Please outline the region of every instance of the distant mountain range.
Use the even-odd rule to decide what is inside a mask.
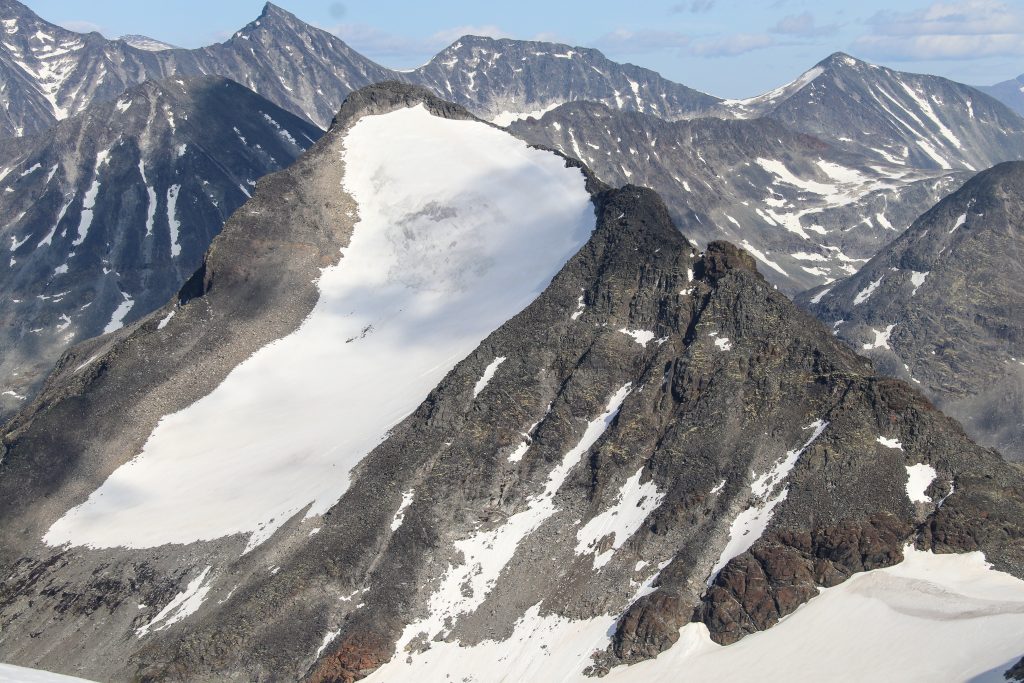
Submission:
[[[212,76],[188,80],[174,79],[135,86],[113,101],[97,101],[43,133],[0,143],[0,214],[3,218],[0,270],[0,349],[0,416],[5,416],[31,398],[59,355],[72,344],[129,325],[163,304],[199,266],[210,243],[228,217],[251,196],[259,177],[286,167],[321,136],[322,131],[232,81]]]
[[[95,33],[78,34],[48,23],[16,0],[0,0],[4,36],[0,43],[0,74],[9,86],[0,94],[0,132],[29,139],[66,117],[100,108],[118,119],[124,90],[148,79],[163,78],[160,88],[175,88],[168,79],[215,74],[248,86],[255,113],[276,105],[324,129],[348,93],[369,83],[389,79],[422,84],[484,118],[512,128],[516,135],[583,160],[608,184],[646,184],[662,194],[679,226],[702,245],[723,237],[742,245],[758,258],[770,281],[789,294],[848,276],[932,204],[965,180],[972,170],[1024,157],[1024,119],[977,90],[936,77],[899,73],[837,52],[791,83],[748,101],[721,100],[667,80],[652,71],[611,61],[595,50],[558,44],[465,36],[418,69],[399,73],[367,60],[337,38],[268,2],[260,16],[223,43],[187,51],[136,35],[110,41]],[[224,173],[207,173],[225,200],[182,224],[179,261],[157,265],[146,250],[157,244],[141,208],[165,201],[166,188],[153,188],[137,177],[139,192],[157,192],[158,202],[140,202],[127,212],[95,213],[112,244],[139,245],[119,252],[117,267],[101,260],[64,260],[73,249],[31,251],[31,240],[51,230],[67,200],[39,194],[35,176],[15,184],[11,175],[0,205],[11,207],[0,236],[14,248],[4,276],[21,302],[33,300],[38,313],[12,308],[7,341],[13,345],[2,362],[8,411],[30,395],[60,348],[105,329],[128,295],[133,303],[123,321],[130,322],[160,305],[187,277],[250,181],[290,163],[295,150],[266,152],[281,140],[271,124],[222,104],[192,115],[217,116],[217,144],[206,147]],[[151,273],[145,277],[128,276],[84,312],[71,311],[72,295],[52,305],[50,286],[73,275],[107,283],[111,273]],[[50,142],[43,136],[32,142],[11,141],[1,144],[10,173]],[[175,165],[176,149],[188,144],[173,136],[150,141],[150,165]],[[318,134],[277,113],[270,115],[303,148]],[[66,209],[73,214],[88,195],[91,170],[66,174],[81,180]],[[134,121],[126,129],[134,140],[152,137]],[[44,159],[61,153],[37,153],[47,170],[54,165]],[[188,199],[174,207],[194,211]],[[249,146],[240,156],[227,151]]]
[[[742,246],[756,256],[767,279],[789,294],[851,275],[921,213],[967,179],[970,173],[919,169],[875,160],[840,148],[823,139],[795,132],[769,117],[728,120],[709,118],[670,122],[651,115],[613,110],[601,104],[578,102],[560,106],[541,117],[514,122],[509,129],[524,140],[556,149],[585,162],[601,179],[613,185],[636,184],[653,188],[664,198],[677,225],[701,244],[724,238]]]
[[[972,438],[985,445],[996,447],[1009,458],[1024,462],[1024,220],[1024,163],[1011,161],[979,174],[924,214],[855,274],[837,283],[801,294],[797,301],[814,312],[857,351],[872,358],[879,369],[916,385],[947,413],[960,420]]]
[[[134,83],[175,75],[186,76],[213,74],[233,79],[295,114],[325,129],[348,92],[370,83],[393,79],[426,86],[484,118],[502,124],[573,101],[597,102],[619,110],[651,114],[668,121],[711,115],[729,118],[771,116],[796,132],[805,132],[882,163],[907,164],[923,168],[979,170],[1022,152],[1017,133],[1024,128],[1024,122],[1001,104],[971,88],[941,78],[895,72],[837,52],[788,85],[749,100],[723,100],[670,81],[648,69],[610,61],[596,50],[553,43],[464,36],[416,70],[395,72],[360,55],[333,34],[310,25],[269,2],[259,17],[222,43],[191,50],[177,49],[141,36],[109,41],[96,33],[77,34],[44,21],[16,0],[0,0],[7,35],[0,43],[0,73],[11,85],[0,97],[0,134],[19,135],[41,130],[95,100],[110,99]]]
[[[1001,103],[973,88],[940,77],[900,72],[861,61],[842,53],[835,53],[786,86],[752,99],[722,102],[722,111],[741,117],[768,116],[795,130],[828,140],[840,148],[858,153],[878,161],[924,168],[981,170],[1001,161],[1024,158],[1024,120]]]
[[[999,100],[1018,113],[1024,116],[1024,73],[1016,78],[1005,81],[989,86],[978,86],[978,89],[986,93]]]

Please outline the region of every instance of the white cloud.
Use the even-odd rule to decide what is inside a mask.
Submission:
[[[907,12],[891,11],[880,11],[867,20],[873,32],[886,35],[979,35],[1024,34],[1024,6],[1013,7],[998,0],[964,0],[960,2],[935,2],[924,8]]]
[[[696,13],[705,13],[711,10],[716,5],[715,0],[690,0],[689,2],[677,3],[670,8],[670,13],[681,13],[685,12]]]
[[[766,34],[758,34],[738,33],[694,42],[690,47],[690,52],[698,56],[713,57],[721,57],[734,56],[776,45],[776,41],[773,37]]]
[[[770,31],[777,33],[805,37],[832,35],[838,31],[838,27],[834,24],[821,26],[816,24],[815,16],[808,11],[797,15],[788,15],[782,18]]]
[[[441,30],[424,37],[413,37],[394,34],[366,24],[346,23],[327,28],[355,49],[375,59],[407,60],[424,58],[435,54],[465,35],[487,36],[494,38],[510,37],[508,33],[496,25],[462,25]]]
[[[878,12],[866,21],[871,31],[855,40],[854,49],[871,57],[905,60],[978,59],[1000,56],[1024,56],[1024,6],[1008,4],[999,0],[964,0],[959,2],[935,2],[923,8],[907,12],[893,11]]]
[[[642,53],[674,48],[681,48],[690,45],[692,39],[687,35],[679,32],[648,29],[635,30],[619,29],[599,37],[594,43],[598,48],[629,53]]]
[[[1024,40],[1020,34],[1000,34],[996,35],[939,35],[909,36],[897,41],[891,36],[862,36],[854,42],[856,52],[874,58],[884,58],[896,60],[945,60],[978,59],[1002,56],[1015,56],[1024,55]]]

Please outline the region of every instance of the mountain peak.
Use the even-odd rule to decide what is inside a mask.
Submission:
[[[817,66],[829,69],[841,68],[850,68],[869,65],[868,63],[855,58],[848,54],[840,51],[837,51],[820,61]]]
[[[295,17],[291,13],[276,5],[271,2],[267,2],[264,6],[258,19],[284,18],[286,19]]]

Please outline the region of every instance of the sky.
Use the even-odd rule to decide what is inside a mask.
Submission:
[[[279,0],[275,3],[309,23],[333,32],[365,56],[393,69],[416,67],[464,34],[551,41],[598,48],[611,59],[651,68],[669,79],[720,97],[740,98],[755,95],[788,82],[836,50],[899,70],[935,74],[970,84],[991,84],[1024,74],[1024,0],[858,0],[711,0],[607,2],[603,0],[520,0],[498,3],[463,0],[416,3],[405,0]],[[261,13],[263,0],[172,0],[168,2],[140,2],[136,0],[29,0],[25,3],[44,19],[78,31],[96,30],[111,38],[126,34],[142,34],[183,47],[195,47],[224,40]]]

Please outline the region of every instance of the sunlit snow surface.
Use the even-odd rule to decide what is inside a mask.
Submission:
[[[42,670],[28,668],[6,664],[0,664],[0,683],[91,683],[85,679],[61,675]]]
[[[837,587],[826,589],[776,626],[724,648],[713,643],[704,624],[690,623],[681,629],[679,641],[656,659],[613,669],[602,681],[613,683],[659,683],[732,681],[767,683],[893,681],[908,683],[940,681],[963,682],[994,670],[1001,674],[1021,657],[1020,633],[1024,633],[1024,581],[990,569],[979,552],[961,555],[935,555],[906,548],[906,561],[894,567],[857,574]],[[529,681],[593,681],[582,674],[594,650],[603,650],[609,643],[608,631],[614,617],[575,621],[545,614],[534,606],[519,621],[511,638],[500,642],[488,641],[469,648],[446,642],[432,642],[428,651],[411,655],[409,663],[403,652],[366,679],[367,683],[406,680],[498,682]]]
[[[345,188],[358,202],[360,219],[338,265],[324,270],[319,282],[320,300],[299,330],[269,345],[235,368],[217,389],[188,408],[162,418],[137,458],[118,469],[85,503],[69,511],[44,537],[51,544],[146,547],[251,533],[250,548],[265,539],[290,516],[310,505],[309,515],[324,512],[348,489],[350,469],[387,436],[387,431],[415,408],[438,382],[488,334],[531,302],[590,234],[596,222],[582,174],[552,154],[535,149],[483,123],[435,118],[421,106],[361,119],[345,137]]]

